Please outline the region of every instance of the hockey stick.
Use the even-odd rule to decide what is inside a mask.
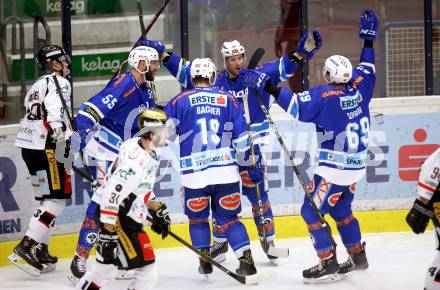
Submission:
[[[73,120],[72,116],[71,116],[66,103],[63,97],[61,88],[56,76],[54,74],[53,78],[55,86],[64,110],[66,112],[69,123],[69,125],[72,131],[73,131]],[[86,170],[88,175],[91,177],[90,169],[89,168],[84,161],[84,155],[82,151],[83,150],[79,150],[80,158],[83,165]],[[72,163],[72,167],[75,172],[82,173],[82,171],[77,167],[73,164]],[[92,186],[97,186],[95,185],[94,185],[92,182]]]
[[[141,29],[141,39],[145,39],[146,35],[144,22],[143,17],[143,13],[142,9],[141,0],[136,0],[137,4],[137,6],[139,18]]]
[[[296,175],[310,203],[315,214],[319,217],[320,221],[326,232],[326,233],[330,240],[334,248],[334,251],[336,251],[336,247],[337,245],[330,231],[330,226],[325,220],[323,216],[319,211],[314,201],[312,196],[307,187],[304,179],[294,162],[292,157],[279,132],[269,112],[266,108],[260,94],[257,90],[253,88],[252,90],[256,96],[259,103],[263,112],[265,113],[266,117],[270,124],[278,140],[286,155],[289,159],[293,168],[294,172]]]
[[[176,240],[197,254],[197,255],[213,265],[237,281],[243,284],[256,284],[267,277],[273,273],[259,273],[252,275],[247,276],[239,275],[229,270],[214,260],[207,254],[199,250],[183,239],[171,231],[167,233]],[[78,171],[79,174],[93,185],[94,184],[99,187],[101,185],[95,180],[94,180],[92,176],[81,171]],[[151,223],[154,223],[153,219],[147,216],[147,220]]]
[[[143,16],[142,9],[140,6],[140,2],[138,5],[138,12],[141,25],[142,33],[142,34],[132,47],[132,49],[135,48],[136,44],[139,40],[145,39],[146,36],[153,26],[159,17],[170,1],[171,0],[165,0],[164,2],[152,19],[149,24],[146,28],[143,28],[144,25],[143,20]],[[127,62],[128,61],[123,61],[125,62],[122,62],[119,68],[115,72],[111,79],[113,79],[120,74],[123,67]],[[138,3],[140,0],[137,0]]]
[[[242,284],[257,284],[261,281],[268,277],[268,276],[273,274],[272,272],[258,273],[253,275],[245,276],[237,274],[228,269],[222,265],[218,262],[214,260],[207,254],[199,250],[189,243],[171,231],[167,233],[176,240],[194,252],[200,257],[204,260],[210,263],[217,268],[223,272],[237,281]],[[147,220],[152,223],[154,223],[153,219],[147,216]]]
[[[264,217],[264,212],[259,183],[256,186],[256,195],[258,203],[258,207],[260,219],[260,224],[262,228],[263,240],[262,242],[264,246],[263,249],[267,246],[267,250],[266,254],[276,257],[289,257],[289,249],[277,248],[272,246],[268,246],[267,236],[266,235],[266,230],[264,226],[267,220]],[[242,99],[243,99],[247,131],[249,136],[251,152],[251,163],[254,164],[254,168],[256,165],[255,160],[254,141],[252,135],[250,123],[250,115],[247,95],[243,95]],[[266,51],[262,48],[257,48],[251,57],[250,62],[249,60],[248,68],[255,69],[258,63],[262,58]]]

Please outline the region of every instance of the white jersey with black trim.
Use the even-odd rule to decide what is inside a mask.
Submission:
[[[139,223],[146,223],[146,217],[148,212],[147,203],[154,197],[153,188],[155,182],[158,163],[157,157],[155,152],[151,150],[142,148],[140,144],[140,138],[132,138],[122,143],[117,159],[112,164],[102,186],[93,194],[92,200],[100,205],[100,218],[101,222],[115,225],[121,204],[127,208],[125,210],[130,218]]]
[[[417,188],[417,192],[420,197],[430,200],[438,187],[440,182],[440,146],[434,153],[427,158],[423,164],[422,164]]]
[[[15,146],[29,149],[44,150],[50,122],[60,122],[64,124],[66,129],[70,131],[68,118],[65,112],[53,78],[56,76],[64,99],[70,114],[71,86],[67,79],[54,73],[43,76],[36,80],[27,93],[24,101],[24,105],[26,112],[20,123],[20,127],[16,139]],[[68,132],[66,135],[69,136]]]

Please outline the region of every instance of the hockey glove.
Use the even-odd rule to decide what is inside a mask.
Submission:
[[[260,183],[263,179],[264,175],[264,169],[260,167],[246,166],[242,166],[244,167],[239,167],[239,172],[242,180],[243,186],[248,187],[254,187]]]
[[[254,88],[255,89],[261,94],[263,91],[267,82],[270,78],[267,74],[251,69],[243,68],[240,70],[240,74],[238,80],[246,87]]]
[[[52,140],[56,143],[60,142],[65,141],[65,132],[63,124],[60,122],[50,122],[49,125],[51,129],[51,132],[50,132]]]
[[[106,264],[114,264],[117,258],[118,254],[118,246],[119,240],[118,236],[116,232],[110,232],[103,228],[102,228],[98,236],[96,244],[96,253],[97,251],[96,259],[99,263]]]
[[[430,217],[431,219],[434,215],[432,209],[427,205],[423,203],[418,199],[416,199],[410,211],[406,217],[406,221],[409,226],[410,226],[414,233],[419,234],[424,232],[428,224]]]
[[[162,239],[166,238],[169,232],[170,228],[171,221],[169,216],[169,212],[165,204],[160,202],[159,201],[159,206],[157,211],[152,210],[148,210],[153,219],[153,224],[152,222],[151,228],[154,232],[160,235],[161,234],[162,235]]]
[[[136,43],[136,47],[141,46],[147,46],[154,49],[158,52],[159,58],[160,60],[162,57],[163,52],[164,54],[165,49],[165,45],[158,41],[143,39],[141,40],[140,40]]]
[[[308,60],[311,60],[316,52],[321,48],[322,44],[322,38],[319,32],[320,31],[315,30],[312,34],[309,32],[302,37],[298,44],[296,48],[296,52],[300,54],[305,56]]]
[[[360,27],[359,36],[361,39],[373,41],[376,39],[378,30],[378,19],[374,11],[372,10],[366,10],[361,14],[360,21]]]

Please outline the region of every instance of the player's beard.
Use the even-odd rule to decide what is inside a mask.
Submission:
[[[145,80],[148,81],[154,81],[154,73],[150,72],[146,72],[148,73],[145,73]]]

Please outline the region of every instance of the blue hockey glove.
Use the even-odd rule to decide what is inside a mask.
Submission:
[[[146,39],[142,39],[137,42],[135,46],[137,47],[140,46],[147,46],[153,48],[158,52],[160,60],[162,57],[163,52],[164,54],[165,49],[165,45],[158,41],[150,40]]]
[[[255,88],[258,92],[262,93],[265,87],[266,83],[270,78],[267,74],[251,69],[243,68],[240,70],[240,74],[238,80],[246,87]]]
[[[260,183],[263,179],[264,175],[264,169],[260,167],[246,166],[242,166],[244,167],[239,167],[240,174],[242,181],[243,185],[246,187],[254,187]]]
[[[378,19],[374,11],[372,10],[366,10],[361,14],[360,21],[360,27],[359,36],[361,39],[373,41],[376,39],[378,30]]]
[[[296,48],[296,52],[305,56],[308,60],[312,59],[315,53],[321,48],[322,44],[322,38],[319,32],[320,31],[315,30],[312,34],[309,32],[302,37],[298,44]]]

